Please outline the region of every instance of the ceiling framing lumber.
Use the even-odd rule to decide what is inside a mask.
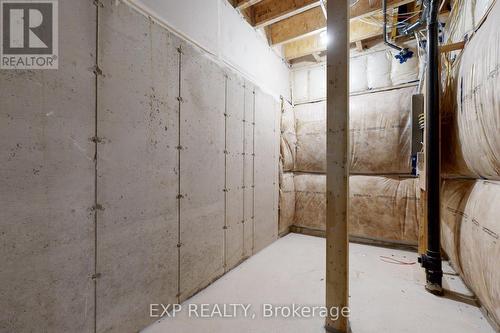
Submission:
[[[288,43],[284,45],[284,55],[287,60],[291,60],[295,59],[318,52],[326,51],[326,44],[322,41],[319,33]],[[350,21],[350,42],[362,45],[362,41],[382,35],[382,27],[375,26],[358,20]]]
[[[271,25],[269,30],[271,34],[269,38],[273,45],[288,43],[315,33],[322,30],[326,27],[326,20],[320,5],[306,11],[277,22]],[[367,30],[366,38],[370,38],[380,33],[374,28],[370,29],[366,24],[361,23],[358,18],[374,15],[380,16],[381,10],[382,0],[367,0],[365,1],[360,1],[353,5],[350,10],[351,18],[351,24],[355,25],[354,30],[359,31]],[[388,0],[388,9],[395,8],[406,4],[415,2],[415,0]],[[363,35],[359,33],[353,41],[361,40]],[[322,2],[317,1],[318,5]]]
[[[293,41],[315,33],[326,28],[326,21],[321,7],[315,7],[297,15],[288,18],[271,25],[269,29],[271,42],[273,45],[277,45]]]
[[[314,53],[321,52],[326,50],[326,45],[324,45],[319,37],[319,34],[315,34],[317,35],[310,36],[284,45],[284,55],[287,60],[291,60],[303,57]]]
[[[382,27],[366,23],[359,19],[369,16],[373,16],[381,22],[383,19],[381,11],[382,0],[368,0],[357,2],[350,10],[351,15],[350,32],[350,43],[358,43],[381,36],[383,32]],[[320,35],[317,30],[316,32],[297,38],[288,42],[284,43],[284,52],[286,60],[292,60],[318,52],[326,51],[326,46],[321,41]],[[388,0],[388,9],[389,13],[393,9],[406,4],[414,3],[416,0]]]
[[[364,0],[359,1],[350,8],[350,14],[351,20],[364,17],[369,16],[378,12],[381,12],[382,4],[382,0]],[[392,8],[397,7],[414,2],[416,0],[387,0],[387,9],[389,10]]]
[[[255,5],[256,4],[262,1],[263,0],[234,0],[233,2],[233,6],[240,11]]]
[[[253,20],[255,23],[255,28],[261,28],[275,23],[296,15],[313,8],[320,6],[320,2],[317,0],[282,0],[278,1],[274,0],[264,0],[254,6],[254,16]]]

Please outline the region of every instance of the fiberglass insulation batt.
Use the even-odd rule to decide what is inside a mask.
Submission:
[[[409,174],[411,170],[410,160],[411,150],[411,103],[412,95],[415,91],[415,86],[387,91],[353,96],[350,99],[351,173],[358,174]],[[326,173],[326,102],[297,105],[295,111],[296,115],[297,149],[295,167],[295,171],[322,173]]]
[[[500,182],[483,180],[446,180],[443,186],[441,207],[442,213],[442,228],[441,233],[442,247],[449,257],[456,271],[460,273],[465,282],[474,292],[496,322],[500,322],[500,267],[498,263],[500,256],[500,215],[499,211],[500,195]]]
[[[280,145],[282,166],[284,171],[293,171],[294,167],[296,150],[296,141],[295,116],[292,106],[285,102],[284,105],[284,110],[282,114],[281,121],[281,132]]]
[[[280,173],[280,187],[279,210],[279,234],[286,233],[291,225],[293,224],[295,211],[295,198],[294,177],[294,173]]]
[[[349,234],[358,237],[403,243],[416,244],[419,219],[420,201],[420,192],[417,178],[408,178],[373,176],[350,176],[350,207]],[[296,206],[295,221],[296,226],[317,230],[326,230],[326,175],[296,174],[294,178],[296,195],[295,202]]]
[[[497,23],[500,19],[500,3],[497,2],[484,23],[466,46],[459,60],[449,74],[451,76],[444,94],[455,98],[454,102],[448,99],[445,103],[448,115],[448,123],[444,121],[444,135],[448,129],[449,137],[445,139],[451,143],[443,145],[444,171],[448,176],[462,175],[495,180],[500,180],[500,96],[497,92],[500,88],[500,30]]]

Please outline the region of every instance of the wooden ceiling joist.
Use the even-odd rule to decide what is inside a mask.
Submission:
[[[317,0],[264,0],[254,6],[254,19],[255,27],[259,28],[267,26],[296,15],[316,7],[320,6],[320,2]]]
[[[326,28],[326,21],[321,7],[315,7],[304,12],[273,24],[269,28],[271,44],[276,45],[293,41],[298,39],[315,33]]]
[[[382,4],[382,0],[361,0],[356,3],[350,8],[350,14],[351,20],[369,16],[378,12],[381,12]],[[389,9],[401,6],[410,3],[415,2],[415,0],[387,0],[387,8]]]
[[[234,0],[233,3],[234,7],[241,11],[252,6],[253,6],[262,1],[263,0]]]
[[[284,55],[287,60],[291,60],[315,53],[319,52],[326,51],[327,46],[321,39],[320,34],[316,32],[316,34],[288,43],[284,45]],[[371,24],[365,23],[359,20],[355,20],[350,22],[350,42],[362,45],[362,41],[382,35],[382,27],[375,26]]]
[[[351,7],[350,13],[351,17],[350,32],[350,39],[351,43],[359,43],[382,35],[383,30],[381,26],[366,23],[360,19],[371,15],[376,18],[381,22],[383,18],[381,12],[382,0],[361,0]],[[326,50],[326,45],[321,40],[320,33],[310,34],[304,38],[299,38],[285,44],[284,47],[285,59],[290,60],[295,59],[312,54],[317,52]],[[395,8],[407,4],[416,2],[413,0],[388,0],[388,9]]]

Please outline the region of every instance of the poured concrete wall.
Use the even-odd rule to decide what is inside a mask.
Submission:
[[[255,173],[255,191],[254,232],[254,251],[257,251],[267,246],[277,239],[278,233],[278,168],[279,154],[278,149],[279,131],[276,130],[277,126],[276,121],[277,115],[281,113],[279,109],[279,105],[272,97],[257,90],[255,102],[255,163],[254,167]]]
[[[92,71],[96,61],[96,10],[90,1],[59,3],[60,18],[59,47],[59,70],[0,70],[0,184],[0,332],[93,332],[94,320],[94,283],[92,279],[94,272],[94,198],[95,148],[92,139],[95,129],[95,77]]]
[[[239,263],[276,239],[278,203],[278,102],[227,68],[215,63],[201,51],[122,3],[106,0],[101,6],[80,4],[77,8],[61,3],[60,69],[56,71],[0,71],[0,137],[3,145],[0,184],[0,234],[2,265],[0,272],[0,332],[135,332],[152,322],[148,312],[151,303],[171,304],[185,300]]]
[[[97,213],[97,271],[100,275],[97,281],[97,332],[124,332],[139,329],[151,321],[147,312],[150,303],[168,304],[177,302],[178,255],[177,251],[178,231],[177,191],[178,181],[178,155],[176,148],[179,134],[178,115],[179,69],[179,39],[123,5],[115,6],[108,2],[99,11],[99,44],[98,65],[102,72],[98,77],[97,134],[100,139],[97,152],[97,201],[102,207]]]

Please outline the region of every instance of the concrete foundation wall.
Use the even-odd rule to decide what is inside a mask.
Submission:
[[[148,314],[142,309],[147,309],[150,303],[176,303],[178,257],[177,253],[178,223],[176,191],[178,181],[176,144],[179,133],[178,121],[179,55],[176,49],[181,42],[163,29],[144,19],[124,6],[110,6],[106,2],[103,8],[99,8],[99,24],[98,65],[102,72],[98,77],[97,102],[97,136],[100,140],[97,146],[97,202],[102,208],[97,210],[97,254],[96,273],[101,274],[97,279],[97,332],[122,332],[140,328],[148,323]]]
[[[60,3],[60,69],[55,71],[0,71],[0,137],[3,145],[0,184],[0,243],[2,262],[0,273],[0,332],[135,332],[151,323],[149,308],[151,303],[171,304],[183,301],[277,238],[278,187],[279,103],[237,74],[215,62],[201,51],[123,3],[107,0],[97,7],[93,3],[74,5]]]
[[[0,223],[0,332],[93,332],[94,320],[94,263],[95,245],[94,232],[95,148],[92,139],[95,129],[95,77],[92,71],[96,63],[96,7],[89,1],[59,3],[60,22],[59,43],[59,70],[0,70]]]

